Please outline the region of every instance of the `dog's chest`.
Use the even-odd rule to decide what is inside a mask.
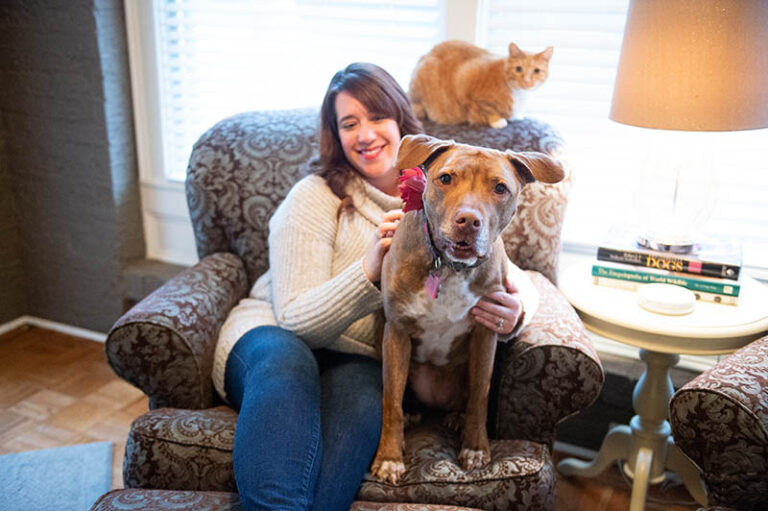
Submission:
[[[458,274],[452,274],[442,279],[437,299],[433,299],[429,297],[425,289],[413,296],[410,302],[405,305],[405,313],[416,320],[416,325],[422,332],[419,343],[415,343],[412,358],[416,361],[440,366],[451,362],[449,356],[453,342],[457,338],[468,333],[474,324],[469,311],[476,304],[480,297],[470,290],[469,282]]]

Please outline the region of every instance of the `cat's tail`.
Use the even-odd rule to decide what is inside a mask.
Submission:
[[[423,106],[419,91],[419,85],[417,82],[418,79],[414,71],[409,87],[408,95],[413,113],[414,113],[419,120],[427,120],[427,113],[425,107]]]
[[[416,102],[412,100],[411,107],[416,117],[421,120],[427,120],[428,116],[426,110],[421,103]]]

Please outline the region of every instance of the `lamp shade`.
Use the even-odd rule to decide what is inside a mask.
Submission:
[[[610,114],[610,119],[625,124],[656,129],[705,131],[724,131],[763,128],[768,127],[768,0],[632,0],[629,7]]]

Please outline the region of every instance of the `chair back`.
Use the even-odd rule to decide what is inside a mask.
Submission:
[[[243,259],[251,284],[268,268],[268,223],[274,211],[294,183],[309,172],[308,162],[318,155],[318,109],[298,109],[290,110],[247,112],[225,119],[213,126],[195,144],[191,155],[186,182],[186,192],[199,258],[218,252],[231,252]],[[560,245],[560,236],[570,183],[570,177],[555,186],[536,182],[525,187],[520,199],[517,213],[504,233],[505,247],[512,260],[522,268],[538,270],[554,282],[556,278]],[[560,157],[563,142],[548,124],[527,118],[513,120],[503,129],[462,125],[450,126],[424,122],[425,133],[438,138],[504,150],[537,151]]]

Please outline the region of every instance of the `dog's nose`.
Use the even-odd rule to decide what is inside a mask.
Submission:
[[[475,231],[479,230],[482,222],[478,213],[474,211],[465,209],[463,210],[459,210],[455,216],[454,221],[458,228],[465,229],[470,229]]]

